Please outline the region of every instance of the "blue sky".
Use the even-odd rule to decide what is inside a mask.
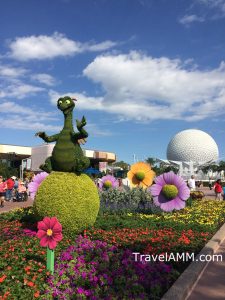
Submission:
[[[0,121],[1,127],[0,144],[38,145],[43,142],[33,134],[38,131],[46,131],[48,135],[59,132],[63,123],[63,117],[56,107],[56,101],[60,96],[69,95],[78,98],[74,112],[74,120],[86,116],[89,135],[85,148],[116,152],[118,160],[132,162],[134,153],[140,161],[148,157],[166,158],[166,148],[172,136],[181,130],[192,128],[201,129],[212,135],[219,147],[220,157],[225,157],[225,46],[225,0],[53,0],[8,0],[0,2]]]

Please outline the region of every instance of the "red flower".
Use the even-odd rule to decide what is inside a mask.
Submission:
[[[56,248],[57,242],[61,241],[63,237],[62,234],[62,227],[56,217],[48,218],[50,217],[45,217],[43,220],[43,221],[38,222],[38,229],[37,236],[40,240],[40,245],[43,247],[48,247],[52,250]]]
[[[7,276],[5,275],[3,275],[0,279],[0,283],[4,282],[4,280],[5,280]]]

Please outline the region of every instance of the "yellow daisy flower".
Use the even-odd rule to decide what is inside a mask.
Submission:
[[[127,175],[132,187],[137,187],[137,186],[141,187],[146,188],[152,185],[154,177],[155,177],[155,173],[152,169],[151,171],[151,166],[148,164],[143,162],[139,162],[131,166],[131,168]]]

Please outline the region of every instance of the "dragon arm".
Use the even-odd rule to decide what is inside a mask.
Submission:
[[[37,136],[39,136],[41,138],[46,142],[48,143],[51,142],[57,141],[57,140],[59,136],[59,134],[54,134],[56,135],[49,136],[44,132],[38,132],[34,135]]]
[[[77,128],[79,132],[78,133],[74,133],[73,135],[73,139],[77,141],[77,140],[82,139],[84,139],[88,137],[88,134],[84,128],[83,128],[86,124],[86,120],[84,116],[83,117],[81,121],[77,120],[76,121]]]

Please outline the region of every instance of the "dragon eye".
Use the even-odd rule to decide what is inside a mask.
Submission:
[[[65,100],[66,104],[70,104],[70,100],[66,100],[66,102]]]
[[[62,104],[62,103],[61,99],[59,102],[58,100],[58,104]]]

